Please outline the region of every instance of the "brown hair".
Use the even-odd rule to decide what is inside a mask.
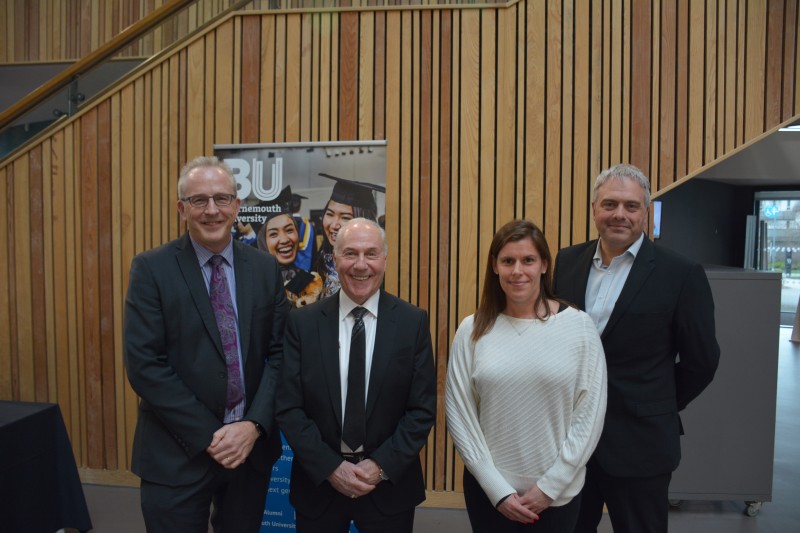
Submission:
[[[498,255],[504,246],[510,242],[515,242],[530,238],[542,261],[547,263],[547,271],[541,276],[540,285],[540,291],[534,306],[534,311],[537,317],[543,319],[547,318],[551,313],[548,301],[553,300],[559,301],[554,295],[552,287],[552,257],[545,237],[540,229],[530,221],[518,219],[509,222],[500,228],[496,233],[491,244],[487,261],[483,289],[479,306],[475,314],[472,335],[473,342],[477,341],[492,328],[498,316],[506,308],[506,298],[501,286],[498,275],[494,271],[494,265]],[[544,316],[539,316],[537,309],[544,303]]]

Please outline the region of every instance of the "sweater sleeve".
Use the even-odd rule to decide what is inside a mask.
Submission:
[[[471,339],[473,317],[469,316],[463,321],[457,330],[451,350],[446,381],[446,418],[449,431],[458,450],[466,466],[475,477],[492,503],[496,505],[504,497],[516,492],[513,486],[506,481],[494,465],[478,416],[479,400],[472,384],[472,376],[474,367],[475,345]]]
[[[583,337],[583,353],[576,387],[573,411],[568,432],[555,461],[537,482],[537,486],[549,497],[557,499],[567,487],[575,481],[576,476],[583,473],[583,469],[598,443],[602,430],[606,408],[607,392],[606,363],[601,341],[594,325],[588,315],[581,312],[582,323],[576,333]]]

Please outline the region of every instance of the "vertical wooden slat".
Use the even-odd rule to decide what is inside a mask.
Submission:
[[[341,140],[352,140],[357,139],[358,120],[358,65],[359,15],[355,12],[345,12],[340,15],[340,29],[339,40],[340,46],[338,60],[339,70],[338,84],[339,88],[338,101],[338,135]]]
[[[419,267],[417,278],[419,282],[416,301],[417,305],[427,310],[430,309],[429,294],[430,296],[431,266],[430,244],[431,240],[431,180],[432,123],[433,79],[432,63],[433,43],[432,11],[420,12],[419,67],[419,113],[418,172],[419,180],[418,199],[419,213],[418,224],[413,238],[417,241],[418,256],[417,263]],[[375,125],[370,124],[369,132]],[[376,100],[374,94],[371,100]],[[371,110],[375,107],[369,106]],[[372,73],[373,69],[368,70]]]
[[[631,24],[624,23],[624,21],[632,20],[632,2],[623,0],[622,9],[622,20],[623,22],[621,30],[622,44],[621,52],[622,76],[620,87],[622,88],[621,95],[621,161],[630,161],[631,153],[630,154],[631,134],[630,128],[631,122],[631,56],[633,47],[632,44],[632,31]],[[638,46],[642,46],[649,47],[649,43],[639,43]]]
[[[48,362],[47,358],[45,301],[44,270],[44,227],[43,198],[45,194],[43,186],[43,149],[41,143],[32,148],[28,153],[29,175],[30,182],[29,189],[29,227],[28,236],[30,241],[31,309],[31,322],[30,329],[32,337],[31,342],[34,377],[34,392],[33,397],[35,401],[44,402],[48,401]]]
[[[312,138],[312,114],[310,111],[311,107],[312,81],[312,68],[314,63],[313,34],[313,17],[308,14],[303,14],[301,21],[300,62],[299,69],[300,88],[299,95],[300,100],[298,121],[299,127],[298,140],[307,140]]]
[[[13,204],[13,186],[13,170],[8,167],[1,167],[0,172],[0,190],[6,195],[3,203],[4,213],[0,215],[0,251],[2,255],[0,259],[0,392],[10,399],[16,397],[14,384],[17,374],[14,354],[16,346],[13,341],[16,334],[12,321],[14,303],[13,298],[13,282],[11,278],[14,268],[15,256],[11,253],[11,245],[10,241],[13,237]]]
[[[58,402],[58,392],[59,362],[57,358],[57,347],[54,310],[55,290],[53,249],[54,245],[53,237],[54,227],[53,217],[54,175],[57,171],[57,166],[53,160],[53,144],[56,137],[51,137],[42,142],[42,152],[41,167],[48,170],[42,173],[42,230],[42,268],[41,281],[43,293],[43,299],[40,304],[41,308],[40,315],[42,322],[42,336],[46,352],[47,382],[47,402]],[[44,216],[48,216],[49,220],[45,223]]]
[[[438,162],[438,202],[437,206],[439,234],[437,241],[437,255],[442,259],[436,262],[437,287],[436,322],[434,333],[434,347],[438,355],[436,363],[437,375],[437,392],[441,391],[441,377],[446,375],[447,356],[450,338],[449,331],[449,281],[451,273],[450,252],[452,234],[450,221],[451,181],[450,164],[452,159],[451,128],[451,106],[453,81],[452,58],[453,50],[452,11],[441,12],[440,44],[440,75],[438,87],[439,109],[438,117],[439,127],[437,132],[439,141],[437,149],[439,157],[434,160]],[[446,462],[447,442],[444,420],[444,396],[437,393],[437,417],[435,431],[436,440],[433,490],[452,490],[452,486],[449,482],[453,477]]]
[[[386,152],[386,172],[387,188],[391,183],[396,192],[399,178],[400,154],[399,140],[402,121],[399,90],[386,92],[386,130],[387,138],[393,138],[395,142],[387,143]],[[386,67],[386,73],[387,85],[397,88],[400,84],[402,77],[401,50],[400,45],[387,48]],[[401,39],[401,17],[400,12],[389,12],[387,16],[387,40],[394,43],[399,43]],[[399,201],[399,195],[395,193],[391,195],[386,195],[386,218],[390,225],[396,220],[400,212]],[[386,274],[386,285],[393,287],[397,285],[397,270],[393,269]],[[395,231],[388,232],[387,239],[390,250],[398,251]],[[390,257],[389,261],[396,262],[398,257]],[[331,119],[331,132],[334,128],[334,121]]]
[[[562,96],[563,76],[562,53],[563,48],[562,37],[562,0],[547,2],[547,23],[546,64],[545,71],[546,109],[544,134],[546,139],[544,184],[545,188],[544,205],[557,205],[561,203],[561,162]],[[557,246],[559,242],[560,227],[559,209],[545,209],[542,228],[548,242],[553,246]]]
[[[98,191],[99,179],[97,164],[98,156],[98,110],[94,109],[81,117],[81,130],[80,187],[83,212],[80,229],[82,237],[81,259],[80,264],[83,281],[83,289],[81,293],[83,325],[84,354],[86,389],[86,405],[88,466],[95,468],[104,468],[104,444],[105,436],[103,398],[102,390],[104,382],[100,336],[99,332],[101,320],[99,278],[100,273],[99,260],[99,233],[101,220],[98,213],[99,205]]]
[[[461,12],[454,12],[452,20],[452,68],[453,76],[451,96],[451,120],[450,127],[453,151],[451,158],[449,188],[451,192],[450,202],[451,208],[448,223],[450,230],[450,243],[448,261],[450,265],[448,284],[448,330],[453,333],[464,316],[458,310],[460,295],[457,289],[459,276],[461,270],[458,266],[462,255],[461,248],[459,216],[461,211],[460,198],[460,181],[461,161],[460,156],[461,134],[461,111],[462,101],[460,88],[462,83],[462,20]],[[454,449],[451,437],[448,436],[448,480],[452,478],[452,489],[462,491],[463,479],[463,464]]]
[[[98,231],[96,240],[97,254],[97,272],[98,316],[96,323],[99,337],[97,347],[100,356],[102,383],[103,443],[104,467],[113,470],[117,469],[116,407],[115,368],[117,358],[114,351],[113,308],[113,298],[111,292],[103,289],[112,286],[112,233],[107,231]],[[111,228],[111,130],[111,102],[107,100],[98,106],[97,177],[97,228]]]
[[[687,135],[688,139],[687,168],[688,173],[702,166],[703,154],[704,128],[704,96],[706,87],[704,77],[705,51],[704,32],[705,10],[703,4],[696,2],[689,2],[689,29],[688,84],[691,90],[688,91],[688,118]]]
[[[68,301],[66,273],[67,269],[67,228],[66,187],[66,169],[65,132],[59,132],[53,136],[51,144],[51,178],[50,197],[51,209],[50,214],[52,222],[51,227],[52,243],[51,247],[52,261],[52,275],[53,295],[50,304],[53,316],[54,339],[53,349],[56,362],[56,379],[57,393],[56,400],[60,405],[67,427],[71,429],[73,420],[72,411],[75,406],[72,401],[72,390],[70,379],[70,334],[67,323]]]
[[[233,129],[232,118],[234,85],[235,81],[233,67],[233,63],[230,58],[233,57],[233,23],[229,21],[217,28],[215,41],[212,45],[214,56],[214,68],[208,73],[213,72],[214,86],[213,98],[206,102],[213,111],[214,123],[207,122],[208,130],[206,149],[210,152],[211,148],[210,144],[218,143],[227,144],[233,142]]]
[[[133,87],[129,85],[120,91],[120,128],[119,132],[120,144],[119,192],[120,202],[119,208],[121,224],[119,237],[121,278],[118,308],[121,312],[114,317],[118,320],[117,331],[121,331],[122,306],[124,301],[124,295],[127,291],[129,275],[129,267],[135,254],[139,251],[136,246],[136,192],[133,167],[123,162],[134,160],[134,144],[135,140],[134,131],[125,125],[133,122],[135,115],[135,94]],[[124,402],[125,410],[125,457],[129,459],[132,446],[138,403],[130,386],[126,386]],[[178,122],[178,116],[172,116],[171,121]],[[117,353],[122,353],[118,344]],[[170,197],[174,201],[177,195]]]
[[[287,141],[298,141],[300,132],[301,98],[301,42],[301,16],[292,13],[286,17],[286,61],[284,66],[285,72],[285,129],[283,139]]]
[[[609,137],[608,141],[609,151],[609,158],[608,165],[622,162],[624,158],[623,149],[623,101],[625,89],[623,85],[624,68],[623,45],[624,30],[623,21],[623,8],[624,0],[610,0],[609,15],[606,25],[610,34],[609,59],[609,106],[608,110],[609,116]]]
[[[675,164],[676,177],[686,175],[688,166],[689,134],[689,67],[690,55],[689,51],[690,27],[689,9],[691,3],[687,0],[679,0],[677,12],[677,40],[678,44],[676,61],[677,75],[676,101],[675,142],[676,149]]]
[[[591,68],[592,48],[590,29],[591,2],[587,0],[575,0],[575,10],[574,95],[572,176],[571,233],[569,240],[565,242],[579,242],[586,239],[590,198],[589,193],[589,185],[591,177],[590,162],[591,131],[590,124],[592,104]]]
[[[36,401],[35,380],[35,369],[33,353],[32,309],[31,244],[19,227],[11,227],[8,229],[16,234],[12,242],[10,255],[15,258],[15,266],[13,274],[15,306],[12,310],[16,337],[12,336],[12,340],[16,343],[16,356],[18,360],[19,394],[21,399],[28,401]],[[14,161],[13,190],[13,214],[15,223],[30,220],[30,164],[27,157],[19,157]]]
[[[386,89],[385,70],[386,66],[385,63],[387,43],[386,36],[386,12],[377,12],[375,15],[374,42],[374,48],[373,89],[374,100],[372,137],[375,139],[385,139],[385,97]]]
[[[495,211],[494,226],[499,227],[509,220],[518,216],[516,205],[516,186],[522,179],[522,175],[517,175],[515,167],[515,153],[518,148],[516,136],[517,126],[516,120],[517,82],[516,76],[518,67],[516,62],[517,42],[516,28],[517,22],[517,10],[500,10],[497,15],[497,79],[496,104],[495,147],[496,157],[494,173],[496,185],[495,202],[498,207]]]
[[[259,132],[261,142],[271,142],[275,140],[275,112],[284,106],[276,104],[276,68],[275,64],[276,34],[276,17],[264,17],[261,23],[261,62],[260,91],[260,108],[259,121],[260,125]]]
[[[781,111],[780,122],[786,121],[794,115],[794,95],[792,89],[795,84],[795,50],[796,42],[798,35],[797,30],[798,0],[788,0],[786,4],[786,9],[783,21],[783,53],[782,62],[783,66],[781,106]]]
[[[703,155],[700,165],[706,164],[716,157],[716,134],[717,130],[716,117],[717,85],[717,23],[716,8],[717,0],[707,0],[705,18],[705,75],[703,109],[704,107]]]
[[[242,81],[239,89],[241,93],[241,137],[243,143],[256,143],[259,137],[260,95],[260,82],[261,74],[260,65],[261,59],[260,54],[261,22],[259,17],[251,16],[242,18]]]
[[[547,13],[544,4],[530,1],[526,6],[526,35],[527,39],[525,76],[527,84],[525,88],[523,104],[526,110],[526,130],[525,163],[524,174],[526,182],[526,199],[524,217],[530,219],[540,227],[544,226],[544,193],[543,186],[545,174],[545,118],[546,114],[545,85],[547,81],[544,66],[546,58],[545,22]]]
[[[715,144],[716,154],[722,155],[725,150],[726,124],[727,122],[725,114],[727,94],[726,90],[727,74],[726,76],[727,60],[726,51],[728,30],[727,23],[727,0],[719,0],[717,3],[717,36],[716,95],[716,135]]]
[[[357,100],[358,114],[356,139],[371,139],[374,128],[374,100],[373,87],[375,60],[375,42],[373,37],[375,29],[374,11],[359,16],[359,35],[357,56],[358,62],[358,93]]]
[[[480,126],[477,142],[479,149],[477,155],[479,167],[478,180],[478,194],[472,207],[477,215],[475,219],[479,236],[477,252],[478,265],[481,265],[488,252],[496,226],[497,215],[496,189],[499,185],[495,174],[499,139],[496,134],[497,120],[497,73],[495,60],[497,49],[496,12],[487,10],[480,14],[479,69],[479,95],[480,103],[476,125]],[[482,289],[483,280],[477,275],[478,294]],[[481,272],[479,267],[475,272]]]
[[[634,83],[631,88],[631,151],[630,162],[647,173],[650,166],[651,110],[651,83]],[[652,80],[653,74],[651,59],[652,50],[650,46],[650,37],[653,25],[651,15],[652,9],[651,0],[642,0],[632,3],[632,38],[636,45],[631,48],[631,77],[635,80]]]
[[[782,93],[783,59],[782,55],[784,36],[784,0],[767,0],[766,52],[765,93],[765,121],[764,128],[768,129],[777,126],[781,121]]]
[[[738,0],[727,0],[726,10],[727,14],[726,23],[727,33],[726,46],[725,113],[726,117],[725,140],[725,152],[729,151],[736,147],[737,129],[741,115],[738,111],[737,105],[739,100],[738,91],[738,82],[740,78],[737,74],[738,70]]]
[[[188,160],[203,153],[205,145],[203,128],[205,113],[205,77],[204,73],[205,67],[204,56],[205,48],[203,40],[199,40],[189,45],[187,52],[186,111],[186,121],[188,125],[186,129],[186,153],[183,157]]]
[[[456,200],[459,205],[459,220],[472,220],[471,224],[460,224],[458,231],[458,280],[476,279],[475,272],[481,272],[482,260],[479,247],[481,222],[478,218],[480,183],[480,133],[481,87],[481,41],[477,36],[481,35],[481,13],[477,10],[466,10],[461,12],[461,35],[459,55],[460,90],[458,116],[459,114],[459,177]],[[459,320],[475,311],[477,300],[476,284],[461,282],[455,288],[458,295],[456,314]]]
[[[571,242],[572,228],[572,206],[574,199],[573,184],[572,177],[574,173],[573,162],[574,145],[575,137],[573,127],[573,122],[575,118],[575,39],[576,41],[574,0],[563,0],[562,9],[563,16],[562,25],[562,41],[561,76],[562,80],[561,99],[562,116],[561,123],[561,137],[559,141],[561,162],[560,163],[560,190],[559,225],[558,240],[549,242],[550,246],[557,249]]]
[[[744,134],[747,139],[753,138],[764,131],[766,90],[764,82],[766,71],[766,39],[767,3],[747,2],[747,22],[745,38],[745,75],[741,77],[745,80],[745,113]]]

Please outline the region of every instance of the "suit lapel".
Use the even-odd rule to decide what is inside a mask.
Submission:
[[[620,318],[627,310],[639,292],[642,286],[650,275],[655,265],[654,256],[654,247],[651,241],[645,237],[621,292],[615,304],[606,326],[601,337],[605,339],[606,337]]]
[[[576,283],[574,287],[572,298],[572,302],[582,310],[586,310],[586,291],[591,265],[597,246],[597,240],[590,243],[585,249],[581,251],[578,257],[577,271],[581,277],[576,279]]]
[[[373,352],[366,407],[366,416],[368,420],[374,407],[391,359],[393,346],[396,333],[396,315],[395,311],[396,303],[389,295],[381,290],[378,309],[378,317],[375,341]]]
[[[242,246],[240,243],[234,242],[233,253],[234,251],[234,264],[236,291],[236,304],[239,327],[239,337],[241,345],[242,361],[245,362],[248,355],[247,350],[249,343],[244,341],[250,338],[250,331],[252,324],[252,316],[250,312],[252,308],[253,292],[253,284],[252,275],[252,271],[249,267],[247,258],[239,251],[238,246]]]
[[[325,299],[320,303],[320,318],[317,322],[323,370],[328,386],[331,403],[340,424],[343,418],[339,360],[339,296],[338,292],[332,296]]]
[[[190,240],[187,232],[178,244],[177,263],[200,316],[220,356],[224,359],[224,354],[219,333],[207,289],[198,260]]]

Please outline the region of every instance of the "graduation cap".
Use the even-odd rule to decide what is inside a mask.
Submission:
[[[291,205],[293,195],[290,186],[286,186],[279,194],[277,197],[269,201],[261,203],[265,217],[264,222],[282,214],[292,215]]]
[[[324,173],[319,173],[319,175],[336,181],[330,199],[338,203],[360,208],[374,212],[377,212],[377,205],[373,193],[375,191],[385,193],[386,189],[385,186],[370,183],[351,180],[337,177]]]
[[[291,207],[292,213],[299,211],[301,204],[303,199],[308,199],[307,197],[296,193],[291,193]]]

